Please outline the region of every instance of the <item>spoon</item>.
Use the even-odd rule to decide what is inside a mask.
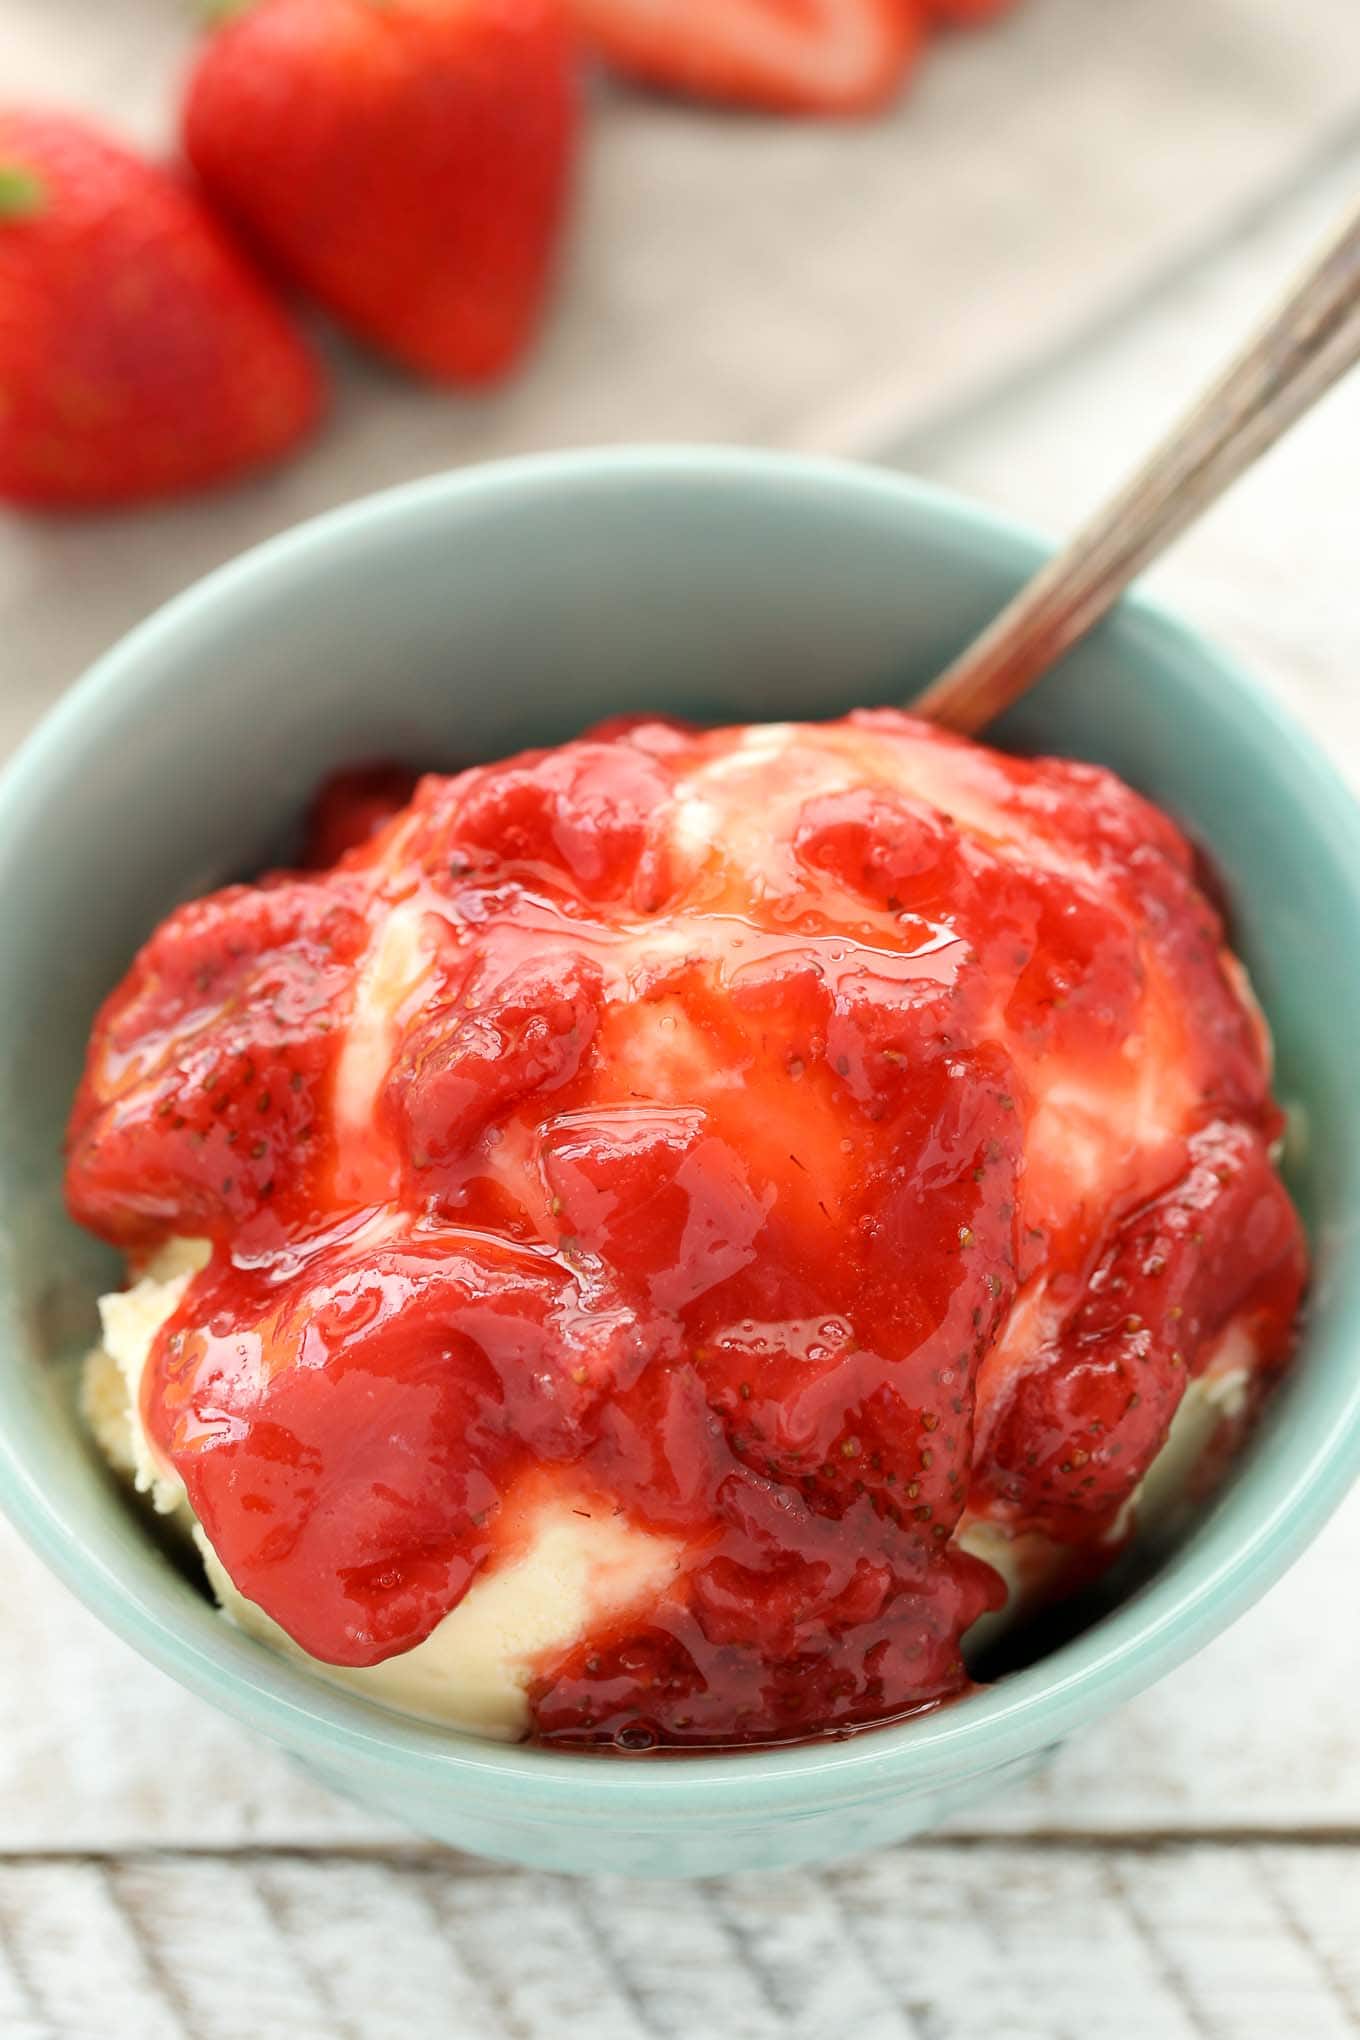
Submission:
[[[1360,212],[1357,205],[1339,232],[1282,298],[1253,337],[1127,482],[1036,575],[946,670],[911,703],[912,712],[963,734],[976,734],[1033,685],[1105,615],[1135,576],[1187,528],[1360,358]]]

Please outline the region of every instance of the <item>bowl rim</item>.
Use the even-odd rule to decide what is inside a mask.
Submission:
[[[84,1538],[32,1476],[7,1425],[0,1423],[0,1505],[42,1559],[113,1631],[162,1669],[239,1720],[338,1773],[348,1763],[367,1776],[418,1772],[424,1784],[485,1802],[505,1799],[604,1826],[625,1806],[713,1819],[862,1801],[893,1786],[918,1791],[1013,1764],[1148,1686],[1223,1630],[1280,1576],[1338,1506],[1360,1469],[1360,1368],[1321,1432],[1291,1444],[1288,1465],[1243,1535],[1215,1538],[1212,1518],[1156,1576],[1084,1634],[997,1685],[909,1720],[815,1743],[614,1762],[520,1744],[500,1744],[391,1713],[252,1643],[206,1607],[191,1621],[152,1580],[134,1581]],[[555,492],[564,507],[583,489],[655,485],[673,480],[799,491],[831,512],[837,498],[898,512],[912,506],[947,533],[987,548],[990,564],[1024,574],[1053,549],[1035,530],[970,499],[909,476],[847,460],[719,446],[687,445],[574,450],[480,464],[401,484],[328,511],[260,543],[189,586],[131,630],[95,662],[30,735],[0,777],[0,859],[23,840],[26,818],[61,783],[63,747],[90,714],[124,716],[167,684],[147,656],[221,617],[251,584],[286,582],[309,557],[456,507],[465,514],[514,492]],[[1360,914],[1360,810],[1311,737],[1224,651],[1142,596],[1128,596],[1104,628],[1199,665],[1228,699],[1245,709],[1308,789],[1317,836],[1347,858]]]

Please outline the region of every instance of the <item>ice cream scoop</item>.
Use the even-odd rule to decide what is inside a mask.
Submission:
[[[909,1713],[965,1688],[964,1640],[983,1615],[1091,1578],[1118,1553],[1191,1380],[1227,1381],[1200,1449],[1230,1445],[1288,1355],[1304,1266],[1300,1229],[1270,1159],[1278,1129],[1264,1031],[1179,831],[1107,772],[1063,761],[1012,759],[884,710],[831,723],[700,731],[654,721],[616,724],[575,743],[421,784],[410,803],[326,871],[279,875],[184,907],[157,932],[100,1018],[73,1123],[67,1187],[75,1214],[143,1261],[173,1235],[206,1237],[211,1252],[151,1341],[136,1406],[154,1478],[182,1487],[231,1606],[323,1663],[364,1674],[405,1660],[430,1713],[430,1658],[448,1716],[559,1741],[635,1747],[781,1740]]]

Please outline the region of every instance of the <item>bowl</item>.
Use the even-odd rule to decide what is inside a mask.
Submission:
[[[0,781],[0,898],[5,902],[0,1002],[0,1502],[54,1572],[118,1633],[189,1688],[285,1747],[340,1790],[449,1843],[530,1866],[674,1876],[779,1866],[843,1855],[921,1830],[1037,1762],[1051,1745],[1128,1698],[1208,1641],[1275,1581],[1339,1501],[1360,1466],[1360,1253],[1360,1103],[1352,1018],[1360,1008],[1360,815],[1314,746],[1227,658],[1158,610],[1131,600],[1007,719],[999,739],[1103,761],[1171,810],[1212,852],[1233,904],[1235,931],[1276,1034],[1280,1091],[1307,1132],[1292,1165],[1317,1262],[1300,1360],[1230,1480],[1188,1531],[1114,1607],[1036,1663],[940,1711],[844,1740],[718,1756],[608,1758],[491,1744],[392,1715],[281,1660],[228,1626],[159,1546],[85,1440],[72,1401],[73,1362],[95,1329],[94,1295],[118,1278],[113,1258],[62,1214],[61,1133],[93,1012],[149,929],[178,900],[279,857],[314,784],[335,765],[380,756],[447,767],[566,737],[617,710],[647,708],[718,720],[825,716],[911,695],[1034,568],[1046,548],[1024,530],[913,481],[852,466],[743,452],[690,449],[575,454],[461,471],[359,502],[268,543],[189,590],[127,637],[63,700]]]

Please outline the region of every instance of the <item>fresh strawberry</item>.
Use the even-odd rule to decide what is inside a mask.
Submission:
[[[0,111],[0,497],[40,507],[99,506],[162,496],[220,481],[283,455],[313,427],[322,407],[317,365],[286,317],[209,214],[179,183],[73,118],[51,113]]]
[[[516,362],[537,324],[564,210],[577,128],[571,46],[558,0],[260,0],[213,33],[190,81],[183,117],[188,157],[213,198],[279,266],[361,339],[437,380],[478,385],[498,378]]]
[[[872,111],[888,102],[902,82],[923,41],[923,16],[915,0],[572,0],[582,32],[611,66],[656,86],[697,97],[787,112],[844,115]]]

